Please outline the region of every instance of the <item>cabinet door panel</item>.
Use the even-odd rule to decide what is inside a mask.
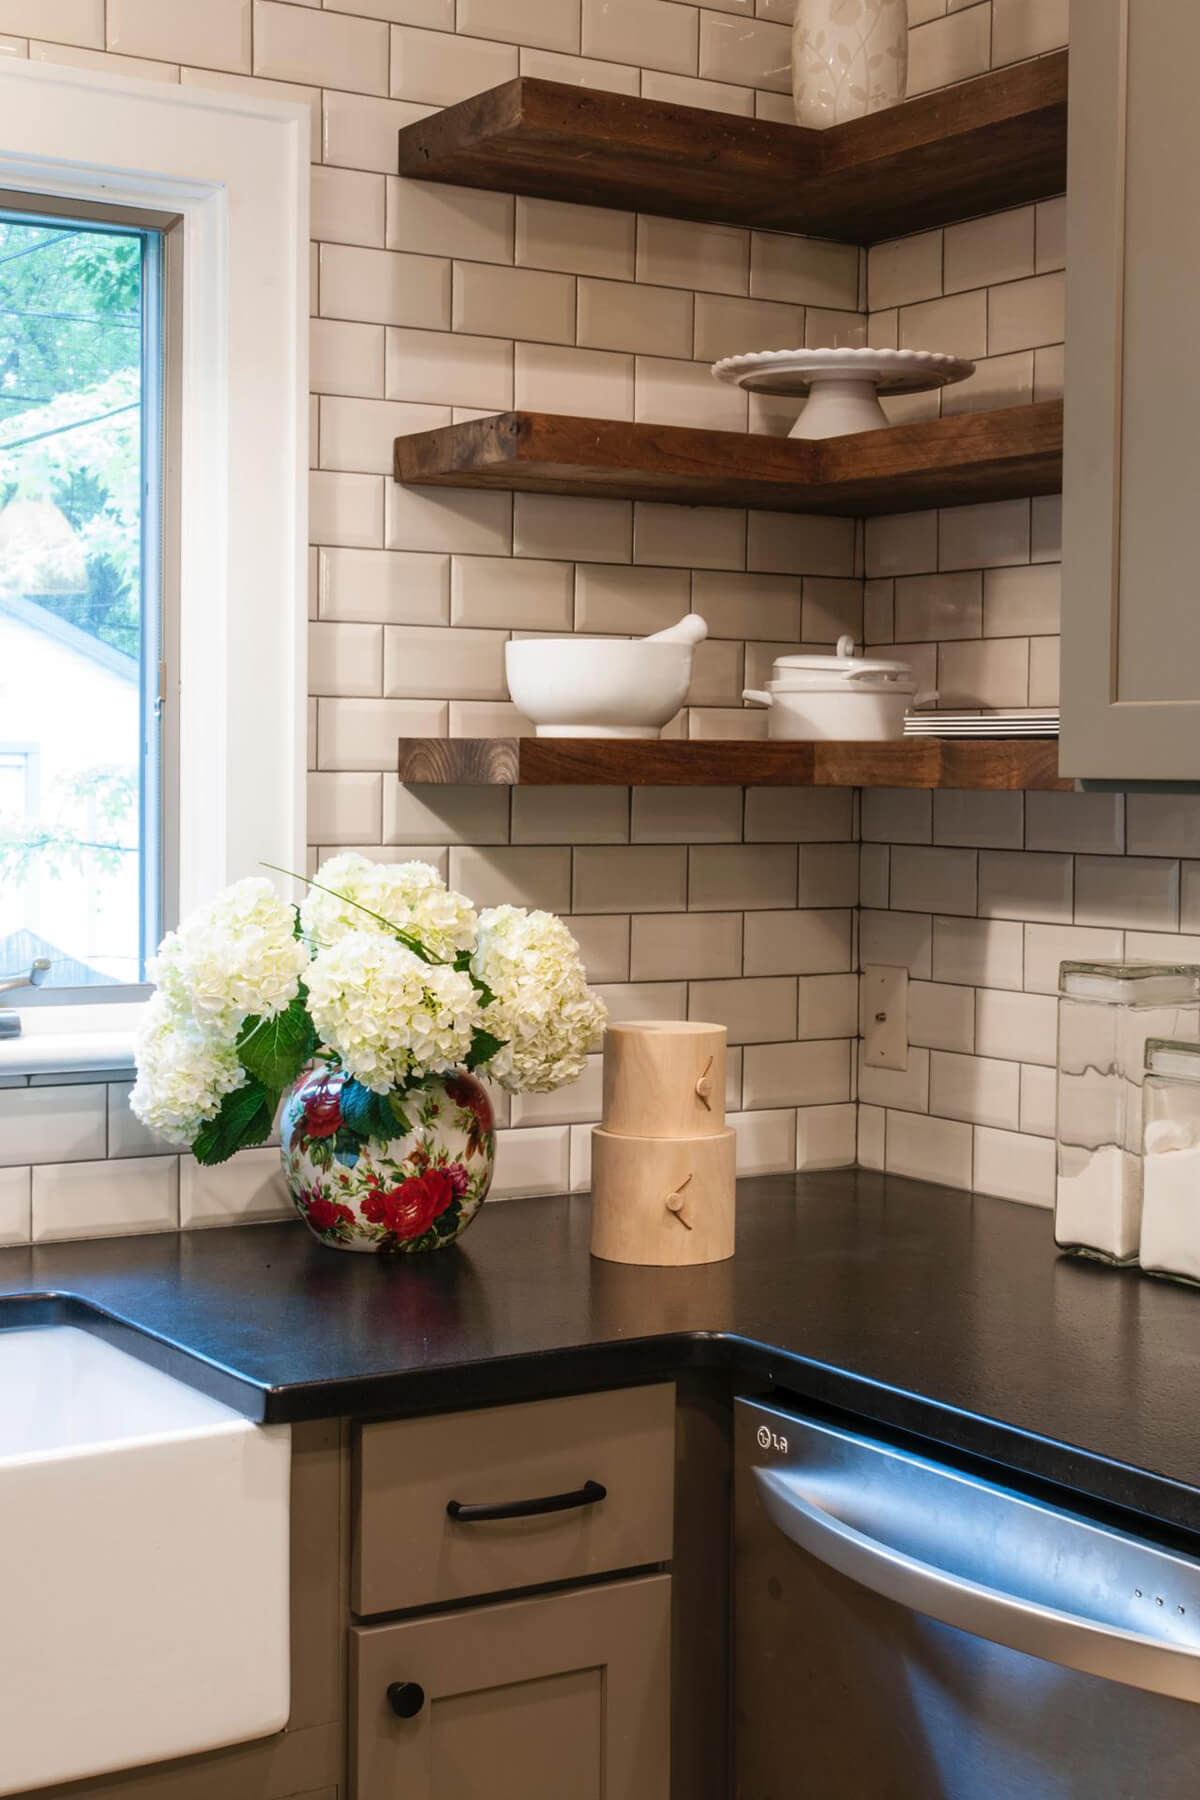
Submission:
[[[1195,436],[1200,407],[1200,370],[1191,351],[1200,268],[1200,112],[1195,106],[1193,74],[1200,57],[1200,7],[1141,0],[1090,0],[1073,8],[1071,22],[1063,606],[1061,768],[1066,775],[1116,779],[1200,779],[1200,610],[1195,603]]]
[[[357,1800],[553,1800],[666,1800],[669,1789],[670,1578],[653,1577],[361,1629],[351,1632],[353,1787]],[[413,1718],[397,1718],[387,1703],[387,1687],[396,1682],[417,1683],[425,1701]]]

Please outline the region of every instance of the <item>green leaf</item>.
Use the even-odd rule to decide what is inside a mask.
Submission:
[[[357,1080],[351,1079],[346,1082],[341,1091],[340,1102],[342,1116],[347,1126],[361,1138],[388,1141],[396,1134],[390,1095],[378,1095]]]
[[[279,1097],[253,1076],[244,1086],[225,1096],[216,1117],[204,1124],[193,1145],[193,1153],[199,1163],[209,1166],[225,1162],[240,1149],[263,1143],[270,1134]]]
[[[307,994],[302,984],[300,990],[288,1008],[271,1018],[254,1017],[246,1021],[238,1038],[237,1049],[240,1061],[249,1075],[256,1077],[268,1087],[280,1091],[295,1081],[317,1048],[317,1036],[307,1010]]]
[[[391,1117],[394,1122],[395,1131],[406,1137],[411,1134],[413,1127],[403,1107],[401,1095],[394,1090],[387,1098],[388,1106]]]
[[[467,1068],[473,1071],[488,1062],[504,1047],[505,1041],[483,1030],[477,1028],[473,1035],[471,1045],[465,1060]]]
[[[487,1007],[495,1002],[495,994],[484,980],[477,975],[472,966],[472,951],[462,950],[457,953],[453,966],[457,972],[465,973],[469,976],[473,988],[480,998],[482,1006]]]

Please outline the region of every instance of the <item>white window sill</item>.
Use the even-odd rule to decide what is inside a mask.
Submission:
[[[95,1073],[110,1078],[129,1073],[134,1067],[134,1031],[127,1029],[121,1031],[62,1034],[41,1033],[0,1040],[0,1076],[39,1076]]]
[[[0,1039],[0,1078],[72,1076],[91,1074],[110,1079],[133,1070],[135,1034],[144,1009],[139,1002],[100,1005],[30,1006],[21,1011],[22,1031],[20,1036]]]

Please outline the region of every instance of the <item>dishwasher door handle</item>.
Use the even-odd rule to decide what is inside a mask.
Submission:
[[[967,1633],[1074,1670],[1185,1701],[1200,1702],[1200,1648],[1159,1639],[988,1586],[923,1560],[856,1529],[806,1495],[802,1475],[759,1466],[752,1470],[762,1504],[772,1523],[793,1543],[852,1581],[902,1606]]]

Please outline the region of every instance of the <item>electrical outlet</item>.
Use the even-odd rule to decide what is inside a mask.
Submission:
[[[904,967],[877,965],[867,967],[863,974],[864,1061],[868,1066],[902,1071],[908,1068],[908,970]]]

